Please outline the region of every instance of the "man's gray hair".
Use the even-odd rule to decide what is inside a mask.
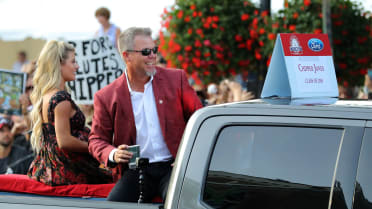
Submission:
[[[134,38],[139,35],[145,36],[149,36],[151,37],[152,32],[150,28],[132,27],[131,27],[127,29],[120,34],[118,42],[118,47],[121,54],[126,51],[129,50],[133,50],[134,48]]]

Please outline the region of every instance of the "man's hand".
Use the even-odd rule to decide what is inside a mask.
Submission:
[[[133,154],[127,150],[129,146],[124,144],[119,146],[117,151],[114,154],[114,161],[117,163],[128,163],[131,158],[132,158]]]

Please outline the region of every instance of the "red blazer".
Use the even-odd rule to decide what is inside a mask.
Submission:
[[[95,158],[109,167],[116,166],[113,170],[113,175],[118,179],[121,177],[122,167],[109,162],[109,153],[116,147],[122,144],[132,145],[136,144],[136,130],[134,117],[132,109],[132,105],[126,79],[124,72],[123,75],[107,86],[95,93],[94,100],[94,113],[91,132],[89,138],[89,151]],[[177,153],[178,147],[183,134],[186,123],[192,114],[198,109],[202,107],[201,103],[195,92],[189,84],[184,70],[168,69],[156,67],[157,71],[153,79],[152,84],[160,125],[164,139],[171,154],[175,157]]]

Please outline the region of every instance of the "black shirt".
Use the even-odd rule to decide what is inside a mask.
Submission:
[[[0,174],[10,173],[17,174],[26,174],[32,161],[34,157],[33,154],[31,154],[25,149],[17,145],[12,145],[12,149],[8,157],[0,159]]]

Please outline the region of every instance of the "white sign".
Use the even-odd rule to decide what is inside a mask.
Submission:
[[[338,89],[331,49],[329,43],[327,34],[279,34],[277,37],[276,42],[261,96],[263,98],[279,96],[277,97],[305,98],[316,97],[338,97]]]
[[[87,40],[67,41],[75,47],[76,57],[77,62],[80,67],[76,74],[76,78],[75,81],[71,81],[67,84],[70,87],[72,96],[77,104],[93,104],[93,100],[95,92],[114,81],[117,78],[121,76],[125,68],[125,64],[119,53],[115,47],[111,45],[110,39],[106,36]]]

